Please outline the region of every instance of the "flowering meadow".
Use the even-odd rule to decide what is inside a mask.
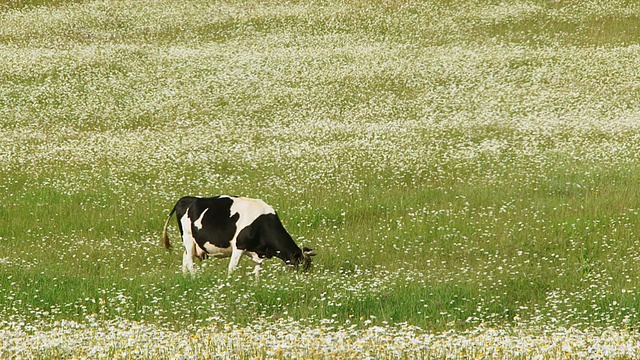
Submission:
[[[523,358],[640,358],[640,3],[634,0],[313,1],[8,0],[0,6],[0,358],[20,359],[355,358]],[[181,239],[174,219],[168,231],[176,250],[166,251],[159,240],[165,219],[177,199],[185,195],[211,196],[223,194],[261,198],[274,207],[298,245],[314,248],[317,253],[310,273],[297,272],[276,259],[266,261],[258,282],[253,281],[251,260],[242,259],[241,270],[227,277],[228,259],[199,262],[195,278],[181,274]]]

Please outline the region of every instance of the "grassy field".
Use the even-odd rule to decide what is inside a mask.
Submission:
[[[53,357],[276,357],[481,357],[638,356],[640,320],[640,3],[633,1],[510,0],[506,1],[116,1],[12,0],[0,5],[0,357],[48,358]],[[258,285],[252,281],[250,260],[241,260],[242,270],[227,278],[228,260],[205,260],[194,279],[182,276],[180,240],[175,220],[168,230],[177,251],[167,252],[160,242],[163,221],[179,196],[229,194],[261,198],[273,206],[298,244],[316,249],[315,265],[307,275],[288,270],[278,259],[266,262]],[[167,346],[156,351],[144,344],[158,341]],[[251,334],[248,344],[231,346]]]

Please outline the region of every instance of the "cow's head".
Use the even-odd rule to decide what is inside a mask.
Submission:
[[[311,268],[312,262],[312,257],[316,255],[313,251],[314,250],[307,247],[304,247],[301,252],[293,255],[292,259],[285,260],[286,263],[293,266],[298,269],[301,265],[303,271],[307,271]]]
[[[316,255],[313,251],[313,249],[306,247],[303,248],[301,264],[302,266],[302,270],[306,272],[307,271],[311,268],[312,262],[312,257]]]

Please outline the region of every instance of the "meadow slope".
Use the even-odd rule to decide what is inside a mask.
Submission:
[[[116,1],[12,0],[0,6],[0,357],[207,357],[398,357],[638,356],[640,292],[640,4],[635,1],[453,1]],[[239,195],[260,198],[273,205],[298,244],[317,249],[314,267],[309,274],[293,272],[276,259],[265,264],[259,285],[252,282],[250,260],[241,260],[242,270],[227,278],[227,260],[205,260],[194,280],[181,274],[180,240],[174,220],[168,232],[178,250],[170,253],[159,243],[163,223],[175,201],[182,195]],[[229,345],[250,333],[263,333],[265,338],[250,337],[247,347]],[[166,346],[153,351],[151,333]]]

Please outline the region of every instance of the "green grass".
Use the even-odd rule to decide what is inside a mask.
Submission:
[[[15,1],[0,5],[0,248],[0,319],[5,322],[126,318],[174,327],[223,323],[250,324],[258,318],[290,318],[311,325],[390,325],[407,322],[427,330],[466,329],[485,323],[508,325],[521,321],[579,327],[593,325],[638,328],[638,264],[640,149],[637,71],[640,8],[633,1],[617,6],[591,2],[510,1],[506,2],[245,2]],[[251,281],[249,260],[242,260],[243,269],[227,279],[227,260],[209,260],[194,280],[180,274],[180,240],[173,220],[169,235],[178,250],[169,253],[160,245],[161,224],[180,195],[204,195],[231,194],[262,198],[274,206],[298,243],[317,249],[316,263],[309,275],[287,271],[276,259],[268,262],[259,285]]]

